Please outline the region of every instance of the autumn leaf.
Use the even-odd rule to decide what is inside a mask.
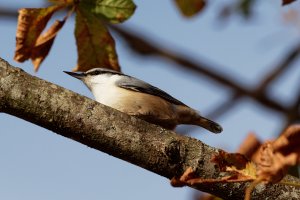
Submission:
[[[282,0],[282,5],[286,5],[291,3],[297,0]]]
[[[93,68],[100,67],[109,68],[118,71],[120,71],[114,40],[105,25],[106,22],[115,23],[119,23],[129,18],[133,13],[135,9],[135,4],[130,0],[104,0],[100,1],[90,0],[86,0],[79,3],[76,10],[77,16],[76,15],[75,35],[78,52],[78,60],[77,65],[72,71],[86,71]]]
[[[300,147],[299,143],[300,139],[300,125],[292,125],[285,130],[275,141],[270,141],[263,144],[259,152],[258,170],[258,174],[260,179],[266,182],[276,183],[280,181],[284,177],[287,172],[289,167],[300,163]]]
[[[250,161],[244,156],[238,153],[229,153],[220,150],[218,154],[217,154],[212,157],[211,162],[215,163],[217,168],[222,172],[226,172],[225,176],[217,178],[204,178],[197,176],[193,169],[191,167],[187,168],[185,172],[179,177],[173,177],[170,182],[172,186],[177,187],[181,187],[186,185],[190,186],[194,186],[200,184],[224,183],[229,182],[239,182],[252,181],[256,179],[256,167],[254,163]]]
[[[102,20],[104,19],[111,23],[119,23],[124,21],[128,19],[134,12],[136,7],[132,0],[84,0],[86,1],[82,1],[79,3],[79,7],[83,8],[88,11],[92,13],[100,19]]]
[[[198,13],[205,7],[206,3],[206,1],[204,0],[175,0],[175,2],[177,6],[183,15],[187,17],[191,17]]]
[[[58,32],[63,26],[68,16],[66,16],[62,21],[56,20],[52,26],[42,35],[40,35],[36,42],[35,46],[32,50],[31,58],[34,65],[34,70],[36,71],[38,70],[40,65],[45,58],[48,54],[51,48],[55,38]]]
[[[219,167],[220,171],[227,172],[234,172],[234,173],[249,179],[249,180],[253,179],[252,180],[256,178],[256,168],[255,164],[247,159],[244,155],[237,153],[228,153],[224,151],[220,151],[219,154],[215,155],[212,159],[212,163],[213,162]]]
[[[68,0],[48,0],[56,5],[45,8],[35,8],[21,9],[19,12],[18,25],[16,37],[17,42],[14,59],[17,61],[22,62],[29,59],[33,62],[35,71],[37,71],[41,63],[48,54],[57,34],[64,24],[67,18],[66,16],[62,21],[56,21],[45,33],[41,35],[53,13],[63,8],[70,6],[73,8],[69,13],[75,8],[76,14],[76,19],[75,34],[78,51],[78,61],[77,66],[73,71],[85,71],[92,68],[101,66],[120,71],[115,48],[115,43],[104,23],[108,22],[113,23],[120,23],[127,19],[133,14],[136,7],[132,0],[86,0],[82,1]]]
[[[283,155],[287,156],[288,154],[295,153],[300,153],[300,144],[299,146],[300,140],[300,125],[290,125],[280,136],[280,137],[275,140],[273,144],[274,150],[277,152],[281,152]]]
[[[20,9],[19,12],[18,23],[16,37],[16,47],[14,59],[19,62],[24,62],[32,57],[32,50],[34,49],[37,40],[41,33],[44,29],[47,23],[55,11],[63,8],[64,6],[59,4],[45,8],[36,8]]]
[[[258,155],[254,157],[257,161],[255,164],[247,159],[245,156],[239,153],[230,153],[220,150],[218,154],[214,155],[211,160],[221,172],[226,172],[225,176],[217,178],[205,178],[199,177],[191,167],[187,168],[185,172],[179,178],[174,176],[171,180],[171,185],[175,187],[190,186],[195,186],[199,184],[225,183],[232,182],[238,182],[251,181],[251,184],[246,188],[245,195],[245,200],[250,200],[252,191],[254,190],[257,185],[263,182],[268,183],[276,183],[282,180],[282,179],[286,174],[289,167],[300,163],[300,147],[299,143],[300,139],[300,125],[292,125],[285,130],[275,141],[268,141],[261,145],[260,149],[256,152],[249,148],[257,149],[260,143],[253,133],[246,138],[252,141],[242,143],[247,145],[247,148],[240,148],[239,152],[244,152],[248,153],[249,157],[252,157],[254,152]],[[281,184],[294,184],[289,182],[281,182]]]
[[[102,21],[93,14],[83,8],[79,7],[76,11],[77,15],[76,14],[75,35],[78,53],[78,59],[77,66],[72,71],[86,71],[92,68],[100,67],[104,67],[120,71],[120,68],[118,63],[117,54],[115,48],[115,44],[114,40],[105,26]]]
[[[260,149],[261,143],[260,141],[254,133],[249,133],[242,143],[240,145],[237,151],[239,153],[244,155],[251,160],[255,162],[256,162],[257,158],[258,150]]]

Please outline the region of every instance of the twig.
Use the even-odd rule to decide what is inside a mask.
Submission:
[[[298,44],[298,45],[288,52],[286,56],[281,62],[278,66],[276,66],[274,70],[264,78],[264,79],[260,84],[257,90],[258,91],[263,91],[267,89],[267,88],[270,84],[273,81],[281,75],[292,66],[293,66],[292,64],[298,57],[300,53],[300,44]]]
[[[178,64],[177,67],[188,69],[192,71],[205,76],[224,86],[226,86],[232,89],[237,93],[241,94],[241,95],[250,97],[267,107],[280,112],[286,112],[287,108],[283,105],[276,101],[270,98],[263,93],[259,93],[255,90],[251,90],[234,81],[230,78],[213,70],[212,71],[213,67],[203,63],[192,61],[192,59],[177,53],[175,53],[169,49],[163,49],[158,46],[160,45],[154,45],[154,42],[150,42],[143,38],[138,36],[136,33],[130,32],[122,28],[115,26],[111,26],[113,30],[117,32],[128,44],[134,52],[144,56],[158,56],[163,57],[174,62]]]
[[[163,57],[172,61],[178,64],[177,66],[186,68],[195,72],[206,76],[217,82],[222,85],[229,87],[242,95],[250,97],[267,107],[280,112],[286,112],[287,108],[283,105],[276,101],[268,97],[265,93],[261,93],[256,90],[249,90],[248,88],[244,87],[239,83],[234,82],[223,74],[220,74],[213,70],[208,64],[198,62],[190,61],[193,60],[182,55],[174,53],[169,49],[163,49],[144,39],[131,32],[126,31],[124,28],[113,26],[110,27],[122,36],[129,45],[135,52],[145,56],[154,55]],[[0,8],[0,15],[10,17],[17,17],[16,12],[12,9],[4,8]],[[281,69],[280,68],[279,72],[274,73],[275,75],[271,76],[271,78],[264,80],[265,84],[273,80],[273,76],[277,76],[276,74],[280,73]],[[286,60],[293,60],[295,56],[291,54],[290,58]]]
[[[230,98],[222,104],[221,104],[218,106],[207,115],[205,116],[212,119],[219,117],[230,110],[234,106],[235,106],[242,97],[243,96],[237,93]]]

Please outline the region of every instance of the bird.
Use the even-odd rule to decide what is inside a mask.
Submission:
[[[152,85],[134,77],[124,74],[120,72],[105,68],[94,68],[84,72],[75,72],[63,71],[67,74],[82,81],[92,93],[96,101],[100,103],[120,111],[144,120],[150,123],[158,125],[166,129],[173,130],[178,124],[185,124],[196,125],[208,130],[213,133],[220,133],[223,129],[219,124],[205,117],[201,116],[199,112],[188,106],[162,90]]]

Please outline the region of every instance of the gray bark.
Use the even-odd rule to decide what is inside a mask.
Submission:
[[[77,141],[88,146],[139,166],[169,179],[175,176],[179,177],[188,167],[192,167],[196,172],[197,175],[203,178],[219,178],[222,174],[217,167],[211,161],[212,156],[218,153],[220,150],[209,146],[196,139],[180,135],[157,126],[125,114],[61,87],[30,75],[18,68],[11,66],[7,62],[0,58],[0,112],[8,113],[50,130],[58,134]],[[256,188],[252,195],[253,199],[291,199],[292,196],[300,200],[300,189],[296,187],[277,184],[272,185],[261,185]],[[194,187],[199,190],[211,193],[225,199],[243,199],[245,187],[250,183],[211,183],[209,184],[200,184]],[[300,183],[299,179],[288,176],[289,181]]]

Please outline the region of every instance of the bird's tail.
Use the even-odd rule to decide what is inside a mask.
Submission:
[[[222,128],[219,124],[207,118],[203,117],[195,110],[189,107],[184,105],[182,107],[181,105],[176,107],[177,109],[177,119],[178,123],[176,124],[188,124],[200,126],[214,133],[218,133],[222,132],[223,129]]]
[[[223,129],[219,124],[211,120],[204,117],[200,116],[195,123],[195,125],[198,125],[212,132],[218,134],[216,133],[221,133]]]

